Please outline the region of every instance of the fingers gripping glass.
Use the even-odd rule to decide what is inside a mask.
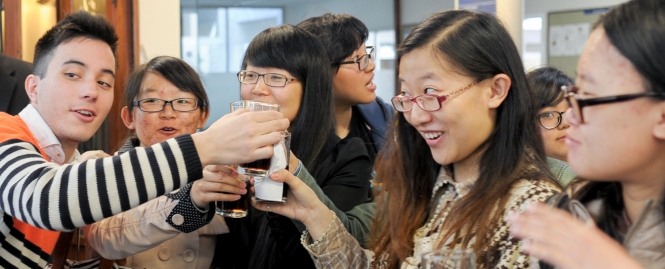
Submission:
[[[172,110],[182,112],[187,112],[196,110],[200,106],[204,106],[205,104],[202,100],[198,100],[194,98],[181,98],[170,100],[166,100],[154,98],[146,98],[137,101],[133,101],[133,105],[138,107],[141,111],[148,112],[159,112],[164,110],[167,104],[171,104]]]
[[[572,111],[574,118],[580,123],[584,123],[584,119],[582,111],[584,107],[605,104],[609,104],[619,102],[623,102],[639,98],[646,97],[665,99],[665,94],[662,93],[650,92],[610,96],[594,98],[582,99],[578,94],[579,88],[575,86],[562,86],[561,88],[564,93],[564,96],[568,104]]]
[[[366,48],[367,52],[366,54],[359,57],[356,60],[339,62],[337,64],[341,65],[344,64],[352,64],[356,63],[357,64],[360,71],[364,71],[369,65],[370,60],[372,60],[376,59],[376,54],[374,48],[374,46],[367,46]]]
[[[556,128],[562,123],[562,119],[563,115],[566,112],[552,111],[548,111],[538,115],[540,125],[544,128],[549,130],[552,129]]]
[[[397,111],[402,112],[407,112],[412,110],[414,101],[418,104],[419,107],[425,111],[429,111],[430,112],[438,110],[441,108],[441,103],[449,98],[462,92],[472,87],[481,81],[476,81],[448,94],[440,96],[432,94],[425,94],[413,97],[409,96],[400,95],[396,96],[391,99],[393,105]]]
[[[276,87],[283,87],[287,85],[291,81],[298,80],[295,78],[289,78],[283,75],[274,73],[270,73],[260,74],[256,72],[243,70],[237,73],[238,81],[243,84],[254,84],[258,83],[259,78],[263,77],[266,85]]]

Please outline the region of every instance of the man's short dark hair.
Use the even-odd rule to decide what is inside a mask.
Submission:
[[[106,20],[99,16],[95,16],[83,11],[80,11],[69,15],[44,34],[38,41],[35,48],[34,63],[33,73],[42,78],[46,75],[47,66],[51,59],[56,48],[61,44],[69,41],[75,38],[82,37],[101,41],[107,43],[111,49],[115,57],[116,55],[118,37],[112,25]]]

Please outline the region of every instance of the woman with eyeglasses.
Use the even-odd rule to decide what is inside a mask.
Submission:
[[[573,86],[573,81],[561,71],[552,67],[542,67],[529,72],[526,76],[531,88],[535,93],[536,101],[538,112],[537,116],[541,129],[540,129],[544,142],[547,155],[566,162],[567,149],[565,145],[565,131],[570,126],[563,116],[568,106],[563,97],[562,86]]]
[[[215,215],[209,204],[215,201],[235,201],[246,192],[244,184],[232,178],[222,178],[220,174],[214,172],[217,168],[212,166],[204,168],[204,178],[182,188],[177,192],[150,201],[136,208],[93,224],[83,228],[87,240],[86,249],[89,258],[103,257],[107,259],[126,259],[126,266],[133,268],[209,268],[212,261],[217,234],[229,232],[222,217]],[[166,56],[159,56],[135,69],[130,76],[123,95],[126,105],[121,112],[121,118],[133,134],[116,154],[123,154],[133,148],[149,146],[183,134],[192,134],[204,126],[209,114],[209,101],[198,74],[185,62],[177,58]],[[181,227],[198,226],[195,228],[183,228],[187,233],[182,233],[171,226],[168,222]],[[137,193],[138,200],[142,194]]]
[[[337,135],[341,137],[358,137],[362,139],[373,163],[378,152],[385,143],[387,127],[392,118],[394,110],[375,94],[376,86],[373,82],[376,56],[376,51],[374,47],[365,45],[369,34],[367,27],[356,17],[346,14],[335,14],[327,13],[320,16],[308,18],[295,25],[313,34],[323,45],[327,54],[333,77],[333,81],[336,128]]]
[[[370,159],[361,139],[354,137],[340,138],[335,132],[332,79],[329,61],[320,42],[305,30],[289,25],[266,29],[251,41],[245,53],[238,77],[240,84],[240,95],[243,100],[251,100],[280,105],[280,110],[291,122],[289,130],[292,136],[291,143],[292,157],[289,163],[289,172],[298,175],[305,173],[314,178],[317,185],[332,201],[336,207],[346,211],[368,200],[369,196],[371,164]],[[314,268],[314,264],[300,242],[300,231],[292,220],[283,216],[250,208],[247,217],[240,219],[225,218],[231,233],[219,236],[213,267],[220,268]],[[281,204],[271,204],[272,208]]]
[[[565,143],[566,133],[566,129],[570,126],[563,116],[568,106],[564,99],[563,93],[560,87],[573,85],[573,81],[561,71],[553,67],[541,67],[527,73],[527,78],[530,87],[535,94],[535,101],[538,111],[537,116],[540,127],[540,131],[544,144],[548,164],[557,181],[562,186],[567,186],[576,176],[570,167],[566,162],[567,149]]]
[[[547,167],[543,146],[534,117],[536,110],[532,103],[533,96],[527,84],[520,57],[510,36],[494,15],[463,10],[453,10],[435,14],[413,30],[398,49],[401,94],[393,98],[393,106],[400,112],[385,148],[377,158],[377,180],[384,190],[376,196],[376,212],[369,249],[363,249],[360,243],[348,233],[338,218],[315,195],[313,191],[286,171],[275,172],[271,178],[290,184],[290,196],[286,204],[274,207],[270,211],[301,220],[307,228],[302,240],[319,268],[419,268],[423,254],[434,249],[473,250],[479,268],[529,268],[530,258],[521,252],[522,242],[509,236],[510,228],[505,219],[507,212],[518,209],[529,201],[543,201],[560,190]],[[266,205],[256,204],[257,208],[266,210]]]
[[[565,193],[553,199],[551,203],[571,213],[541,205],[531,205],[524,213],[511,215],[511,222],[515,227],[512,232],[516,237],[529,239],[525,251],[557,268],[665,268],[665,164],[665,72],[665,62],[662,51],[665,46],[665,2],[658,0],[633,0],[615,7],[602,16],[593,29],[578,62],[576,86],[564,87],[564,95],[570,107],[564,115],[570,124],[567,134],[568,160],[575,172],[584,180],[573,182]]]

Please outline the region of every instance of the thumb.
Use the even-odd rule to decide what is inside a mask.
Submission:
[[[292,174],[287,170],[283,169],[281,169],[271,174],[270,177],[273,180],[277,182],[283,182],[289,185],[293,191],[300,189],[301,189],[302,184],[303,186],[305,184],[297,177]]]

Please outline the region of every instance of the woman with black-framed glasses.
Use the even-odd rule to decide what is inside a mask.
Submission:
[[[541,67],[527,73],[527,78],[530,87],[535,94],[535,104],[538,111],[537,120],[545,148],[546,153],[548,156],[547,161],[550,168],[559,183],[563,186],[567,186],[576,176],[566,161],[567,153],[567,148],[565,144],[566,132],[570,125],[564,118],[565,112],[568,106],[564,99],[563,93],[559,90],[561,86],[568,85],[572,85],[573,81],[561,71],[553,67]]]
[[[378,152],[385,143],[387,128],[394,112],[392,108],[376,95],[377,86],[374,81],[376,62],[376,49],[372,46],[364,45],[370,33],[364,23],[354,16],[347,14],[335,14],[327,13],[320,16],[308,18],[295,25],[313,34],[324,45],[332,71],[335,109],[336,133],[341,137],[360,137],[365,143],[365,147],[373,163]]]
[[[132,268],[181,268],[195,264],[192,269],[209,268],[212,262],[215,242],[218,234],[227,232],[222,216],[213,215],[212,220],[200,229],[194,228],[182,233],[167,225],[167,216],[181,215],[179,225],[188,226],[200,221],[208,214],[199,212],[209,205],[210,201],[235,201],[245,188],[238,180],[220,178],[211,165],[204,170],[204,178],[181,188],[176,196],[164,196],[150,201],[136,208],[95,223],[83,228],[87,242],[86,247],[87,253],[93,257],[103,257],[111,259],[125,259],[125,265]],[[126,106],[121,110],[121,117],[131,134],[116,154],[123,154],[137,147],[146,147],[183,134],[193,134],[203,127],[209,115],[209,100],[200,78],[194,69],[181,59],[168,56],[158,56],[133,70],[129,78],[123,95]],[[161,176],[151,174],[145,176]]]
[[[525,213],[513,215],[510,219],[513,228],[513,235],[519,238],[528,238],[530,243],[524,250],[548,263],[555,268],[665,268],[665,164],[665,61],[662,54],[665,43],[665,2],[661,0],[633,0],[615,7],[602,16],[593,29],[578,62],[575,86],[562,86],[564,96],[570,107],[563,116],[570,124],[567,134],[568,161],[581,180],[573,182],[565,193],[550,199],[552,204],[571,213],[536,204],[527,208]]]
[[[300,28],[289,25],[285,25],[267,29],[258,34],[250,43],[243,58],[241,70],[237,75],[240,86],[241,99],[281,105],[279,110],[291,123],[289,130],[292,136],[290,157],[288,169],[291,175],[309,178],[312,184],[330,198],[331,204],[342,211],[347,211],[369,199],[371,166],[370,159],[361,139],[354,137],[340,137],[335,134],[335,123],[331,69],[325,50],[315,36]],[[230,233],[219,236],[213,266],[217,268],[314,268],[313,262],[300,242],[299,224],[286,217],[250,208],[246,217],[239,219],[225,218]],[[280,207],[282,204],[271,204],[270,207]]]
[[[540,126],[540,131],[545,146],[546,154],[562,161],[566,161],[567,149],[565,145],[566,129],[570,126],[563,116],[568,106],[560,89],[563,86],[569,86],[573,84],[573,81],[561,71],[552,67],[542,67],[526,73],[531,88],[535,95],[536,108],[538,109],[537,119]]]

